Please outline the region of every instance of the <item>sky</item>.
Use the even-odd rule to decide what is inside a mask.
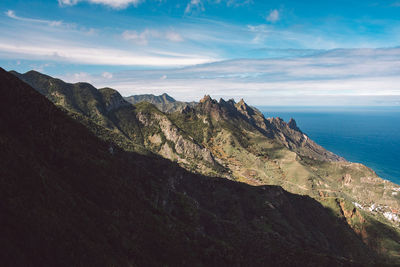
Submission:
[[[0,0],[0,67],[22,73],[33,69],[69,82],[89,82],[99,88],[107,86],[117,89],[124,96],[147,93],[160,94],[165,92],[177,99],[186,101],[199,100],[204,94],[209,94],[214,98],[237,99],[243,98],[252,105],[331,106],[400,106],[400,1],[392,0],[303,1],[279,0],[264,1],[250,0],[42,0]]]

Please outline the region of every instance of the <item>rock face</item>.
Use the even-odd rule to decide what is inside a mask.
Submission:
[[[288,123],[288,127],[293,130],[300,132],[302,131],[298,128],[296,121],[292,118],[291,118]]]
[[[173,123],[166,115],[160,112],[148,112],[146,105],[145,103],[141,108],[144,108],[137,113],[137,118],[142,125],[141,127],[146,129],[147,132],[143,132],[144,135],[150,135],[150,133],[155,133],[160,136],[161,142],[154,146],[153,147],[154,142],[150,143],[145,143],[145,146],[152,150],[152,151],[165,157],[183,164],[187,167],[195,168],[204,172],[213,172],[213,166],[219,165],[215,161],[211,153],[208,149],[197,143],[191,138],[185,135],[185,133],[175,125]]]
[[[306,134],[302,132],[293,119],[287,123],[279,118],[265,118],[262,113],[242,100],[237,103],[233,100],[215,100],[207,95],[196,104],[171,113],[164,113],[151,103],[141,102],[134,105],[126,105],[112,89],[95,91],[87,84],[66,85],[54,87],[54,83],[63,84],[60,80],[34,73],[20,74],[14,73],[68,112],[73,117],[88,127],[97,136],[108,142],[113,142],[123,150],[145,154],[157,154],[175,162],[189,171],[211,176],[222,177],[256,186],[271,185],[281,186],[289,192],[310,196],[335,212],[336,216],[343,219],[371,249],[380,253],[385,252],[385,257],[395,260],[400,258],[400,247],[398,213],[400,209],[399,186],[381,179],[370,169],[360,164],[352,163],[326,150],[311,140]],[[75,88],[71,97],[66,88]],[[37,89],[40,85],[46,87]]]

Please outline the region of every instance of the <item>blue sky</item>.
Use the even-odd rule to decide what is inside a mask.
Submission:
[[[0,6],[0,66],[8,70],[12,69],[22,72],[34,69],[70,82],[85,81],[93,83],[97,87],[108,86],[118,89],[123,95],[167,92],[178,99],[195,101],[205,94],[210,94],[214,97],[235,98],[244,98],[252,105],[400,105],[400,14],[400,1],[391,0],[375,1],[267,1],[245,0],[187,0],[183,1],[157,0],[56,0],[37,1],[2,0]]]

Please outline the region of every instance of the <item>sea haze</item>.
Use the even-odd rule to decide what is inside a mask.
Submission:
[[[400,107],[276,107],[258,106],[257,108],[267,117],[280,117],[287,122],[291,117],[295,119],[300,129],[318,143],[327,149],[353,162],[359,162],[371,168],[381,177],[396,183],[400,185]]]

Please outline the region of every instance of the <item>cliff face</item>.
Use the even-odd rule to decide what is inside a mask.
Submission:
[[[292,193],[311,196],[330,209],[334,211],[337,217],[341,218],[373,249],[392,259],[400,259],[399,217],[397,213],[400,208],[400,200],[397,194],[399,186],[381,179],[371,170],[360,164],[352,163],[326,150],[314,142],[299,128],[293,119],[287,123],[279,118],[265,118],[261,112],[242,101],[224,100],[217,101],[206,95],[198,104],[170,113],[164,113],[151,104],[144,101],[134,105],[128,105],[121,100],[112,100],[103,90],[99,90],[99,96],[91,90],[94,99],[78,104],[67,105],[53,99],[52,94],[63,95],[64,90],[58,87],[52,91],[48,87],[37,90],[41,92],[53,92],[45,95],[90,129],[102,139],[116,144],[122,149],[146,154],[153,153],[176,162],[189,171],[211,176],[222,177],[252,185],[277,185]],[[37,78],[41,83],[36,82],[31,72],[26,79],[26,74],[16,75],[36,87],[40,85],[50,86],[53,78],[46,76]],[[86,87],[81,90],[76,90],[75,99],[83,98],[80,94],[86,95]],[[97,120],[90,114],[101,114],[103,120]],[[66,84],[69,89],[82,86]],[[73,105],[80,106],[81,111],[75,109]],[[115,99],[120,99],[118,94],[114,92]],[[344,212],[343,205],[351,212]],[[89,103],[99,103],[98,107]],[[391,229],[381,231],[376,229]],[[356,216],[350,214],[361,214]]]
[[[169,161],[153,155],[147,156],[122,150],[115,143],[102,141],[83,125],[69,116],[29,86],[0,68],[0,184],[0,225],[2,232],[0,257],[3,266],[149,266],[172,265],[208,266],[225,265],[327,266],[366,265],[380,262],[379,257],[364,244],[343,220],[333,215],[330,209],[325,208],[312,198],[291,194],[277,186],[264,186],[256,187],[219,178],[212,178],[191,173]]]

